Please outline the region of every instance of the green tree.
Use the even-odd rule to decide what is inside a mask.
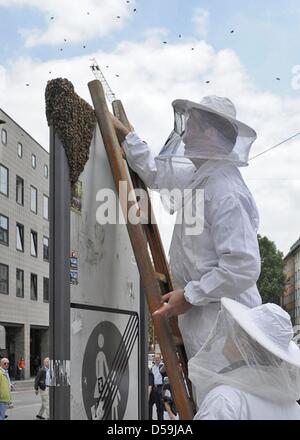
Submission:
[[[267,237],[258,236],[259,245],[261,257],[261,274],[257,284],[259,290],[262,297],[263,303],[271,302],[273,303],[280,304],[280,299],[284,290],[285,280],[283,256],[282,252],[278,250],[274,242],[270,241]]]

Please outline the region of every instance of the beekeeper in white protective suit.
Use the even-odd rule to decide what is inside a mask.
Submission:
[[[205,344],[195,357],[189,361],[189,375],[195,387],[199,409],[194,419],[204,420],[300,420],[300,407],[296,401],[300,396],[300,351],[297,345],[292,341],[293,331],[290,316],[276,304],[265,304],[251,309],[229,298],[225,298],[221,300],[222,307],[217,320]]]
[[[154,159],[147,144],[141,140],[135,132],[130,132],[116,118],[112,117],[119,138],[125,140],[122,144],[130,167],[136,172],[149,188],[157,190],[166,189],[192,189],[192,196],[186,200],[173,196],[162,195],[163,203],[168,205],[172,212],[177,211],[177,217],[170,249],[170,266],[176,290],[163,297],[166,302],[156,313],[169,316],[179,315],[179,324],[188,358],[194,356],[204,343],[217,317],[222,297],[231,297],[250,307],[254,307],[262,303],[256,284],[260,271],[260,258],[257,238],[258,220],[257,207],[237,167],[247,165],[250,148],[256,137],[255,131],[237,120],[235,107],[229,99],[215,96],[208,96],[202,100],[200,104],[185,100],[174,100],[175,126],[160,154]],[[203,199],[194,196],[197,189],[204,189],[204,210],[203,228],[191,228],[182,214],[186,204],[191,206],[194,211],[203,203]],[[181,216],[184,221],[180,224]]]

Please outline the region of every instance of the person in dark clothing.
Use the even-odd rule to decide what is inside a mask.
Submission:
[[[49,362],[49,358],[45,358],[43,363],[43,367],[39,370],[35,379],[34,387],[36,395],[40,393],[41,399],[41,407],[39,413],[35,416],[39,419],[44,419],[43,414],[45,413],[47,419],[49,419],[49,387],[50,383]]]
[[[35,356],[32,362],[33,372],[33,373],[35,377],[38,373],[40,368],[41,363],[40,362],[40,358],[37,354],[37,356]]]
[[[152,418],[152,405],[150,409],[150,397],[153,390],[154,384],[154,376],[151,370],[151,368],[148,368],[148,398],[149,406],[148,404],[149,410],[149,420],[153,419]],[[151,411],[151,415],[150,413]]]
[[[164,382],[162,394],[162,398],[164,409],[164,420],[178,420],[178,416],[176,407],[175,403],[173,399],[171,388],[170,386],[168,377],[164,377]]]
[[[154,385],[154,376],[150,368],[148,370],[149,375],[148,376],[148,397],[149,397]]]

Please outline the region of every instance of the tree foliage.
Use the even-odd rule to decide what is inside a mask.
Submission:
[[[257,284],[259,290],[262,297],[263,303],[271,302],[273,303],[280,304],[280,299],[284,290],[285,280],[283,256],[282,252],[278,250],[274,242],[270,241],[267,237],[258,236],[259,245],[261,257],[261,274]]]

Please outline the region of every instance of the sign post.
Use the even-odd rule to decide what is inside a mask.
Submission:
[[[50,241],[49,245],[50,261],[50,372],[51,377],[50,396],[50,418],[56,420],[70,420],[70,313],[70,199],[70,189],[69,166],[64,148],[53,127],[50,127]]]

